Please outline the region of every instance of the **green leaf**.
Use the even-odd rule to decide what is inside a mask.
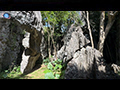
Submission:
[[[59,69],[63,68],[62,67],[62,65],[58,65]]]
[[[58,80],[60,76],[59,74],[55,74],[55,76]]]
[[[17,68],[16,65],[13,69],[14,70],[18,69]]]
[[[55,79],[53,73],[51,72],[45,74],[45,79]]]
[[[15,74],[16,72],[15,71],[11,71],[10,74]]]
[[[58,64],[54,61],[51,62],[55,65]]]
[[[8,73],[8,70],[5,70],[5,73]]]
[[[18,72],[20,72],[20,66],[18,66],[17,71]]]
[[[58,66],[56,65],[54,68],[54,70],[57,70]]]
[[[57,60],[61,63],[63,61],[59,59]]]
[[[50,70],[54,69],[53,68],[53,64],[52,66],[51,62],[49,62],[47,68]]]
[[[43,60],[43,62],[46,66],[50,61],[49,58],[47,58]]]

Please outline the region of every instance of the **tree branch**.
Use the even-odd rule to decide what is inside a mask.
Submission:
[[[86,11],[87,15],[86,20],[87,18],[88,28],[89,32],[91,41],[92,47],[93,49],[94,47],[94,46],[92,34],[89,21],[89,13],[90,12]]]
[[[99,39],[98,45],[98,49],[103,55],[103,49],[105,37],[104,26],[105,15],[105,11],[102,11],[100,17],[100,26]]]

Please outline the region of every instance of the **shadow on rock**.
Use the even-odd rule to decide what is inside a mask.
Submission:
[[[116,73],[115,72],[112,66],[114,64],[107,64],[101,61],[98,62],[97,60],[96,62],[95,56],[93,62],[94,63],[87,65],[87,64],[85,65],[81,63],[83,62],[79,63],[79,64],[72,61],[68,63],[67,68],[66,67],[64,78],[67,79],[120,79],[120,76]],[[104,58],[99,57],[99,60],[100,60]]]
[[[36,61],[35,65],[32,70],[29,71],[24,73],[24,75],[26,75],[33,72],[41,67],[43,61],[42,57],[38,57],[40,58]]]

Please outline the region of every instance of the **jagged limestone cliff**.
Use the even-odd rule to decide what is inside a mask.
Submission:
[[[0,70],[7,68],[14,62],[12,61],[16,62],[18,58],[18,53],[20,53],[20,44],[24,47],[23,50],[21,57],[22,55],[22,61],[20,65],[21,65],[21,71],[22,73],[26,73],[30,72],[35,65],[35,62],[42,57],[43,54],[41,54],[42,49],[40,48],[41,44],[41,39],[43,43],[42,36],[43,36],[41,32],[42,30],[42,19],[40,11],[1,11],[0,14],[1,14],[0,19],[1,26],[0,35],[0,44],[1,48],[0,57]],[[5,18],[1,15],[5,13],[6,13],[10,15],[10,19]],[[10,26],[13,22],[16,26],[14,29],[13,25],[11,28]],[[24,38],[23,36],[24,33]]]

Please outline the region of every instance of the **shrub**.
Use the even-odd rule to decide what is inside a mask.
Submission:
[[[2,72],[1,71],[0,77],[1,79],[5,79],[14,78],[21,74],[20,70],[20,66],[13,66],[15,67],[11,70],[9,69]]]
[[[61,69],[65,66],[63,65],[62,64],[62,60],[58,59],[57,60],[49,62],[48,64],[47,62],[47,67],[48,69],[44,71],[45,75],[45,79],[56,79],[54,78],[59,79],[61,75],[60,76],[61,72]],[[62,73],[63,73],[63,72],[62,71]]]
[[[47,58],[43,60],[43,62],[46,66],[50,61],[49,58]]]

